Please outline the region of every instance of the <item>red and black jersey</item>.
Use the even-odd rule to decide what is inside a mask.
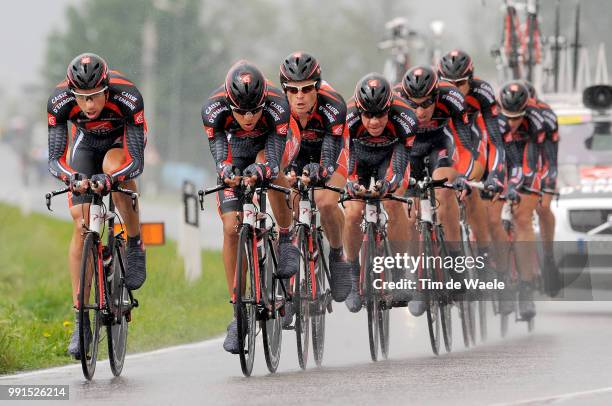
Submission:
[[[531,100],[528,105],[524,116],[518,128],[515,132],[511,132],[508,120],[503,114],[499,116],[500,131],[504,142],[507,160],[507,166],[511,172],[509,178],[509,184],[518,187],[527,179],[532,178],[537,174],[540,164],[540,149],[546,135],[545,131],[544,118],[541,113],[540,109],[536,106],[535,101]]]
[[[339,155],[344,145],[345,126],[347,111],[346,103],[341,95],[336,92],[327,82],[323,81],[318,91],[316,103],[306,124],[302,128],[299,118],[293,115],[300,131],[300,141],[297,145],[300,151],[293,151],[290,155],[295,158],[298,154],[308,156],[312,162],[319,161],[329,172],[333,172]]]
[[[489,173],[489,177],[494,177],[501,182],[505,180],[506,166],[505,152],[498,122],[498,112],[494,89],[488,82],[475,78],[470,80],[470,89],[465,98],[466,102],[468,119],[473,129],[479,132],[480,138],[486,140],[487,156],[487,168]]]
[[[77,172],[67,163],[67,157],[69,144],[68,133],[68,122],[72,122],[73,128],[74,143],[80,142],[78,137],[85,137],[89,143],[94,145],[111,144],[122,140],[127,159],[125,163],[112,174],[113,181],[122,181],[134,178],[142,173],[144,162],[144,153],[146,125],[144,114],[144,104],[141,94],[134,84],[117,71],[110,71],[106,103],[100,115],[95,119],[88,119],[78,105],[66,81],[59,83],[49,98],[47,107],[49,139],[49,170],[56,177],[66,182],[72,173]]]
[[[477,158],[477,153],[473,147],[471,138],[471,132],[467,115],[467,110],[465,100],[459,89],[447,82],[441,81],[438,83],[435,95],[435,110],[429,123],[419,123],[419,127],[416,131],[421,137],[429,135],[433,138],[439,138],[443,136],[445,128],[452,133],[458,157],[454,165],[455,169],[467,177],[471,179],[472,172],[474,167],[474,162]],[[400,83],[394,87],[394,92],[401,97],[407,97]]]
[[[285,95],[277,88],[268,83],[267,90],[264,100],[263,112],[254,129],[250,131],[243,130],[233,116],[223,85],[216,89],[209,97],[201,111],[204,129],[208,138],[211,151],[217,165],[232,164],[233,157],[247,158],[257,154],[258,150],[265,149],[265,158],[275,175],[278,174],[286,137],[289,129],[290,111]]]
[[[556,115],[548,104],[540,100],[536,100],[536,106],[540,109],[544,122],[546,136],[541,148],[542,160],[542,165],[541,174],[543,187],[547,189],[554,189],[558,172],[558,145],[559,139],[558,120]]]
[[[393,96],[392,103],[388,115],[388,120],[385,128],[379,136],[373,136],[368,133],[361,120],[361,115],[352,98],[348,103],[347,119],[346,123],[349,136],[349,179],[356,181],[358,166],[363,165],[375,167],[391,156],[391,168],[389,181],[394,182],[400,181],[408,163],[408,149],[417,127],[417,118],[406,102],[401,97]]]

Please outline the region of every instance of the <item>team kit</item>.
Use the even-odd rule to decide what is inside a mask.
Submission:
[[[219,178],[215,193],[224,236],[222,253],[228,292],[234,304],[245,284],[237,270],[253,266],[239,254],[243,243],[240,224],[264,221],[251,213],[251,208],[268,203],[274,218],[274,276],[292,296],[292,281],[301,270],[303,238],[296,231],[311,208],[316,211],[325,237],[331,298],[356,314],[365,306],[364,292],[364,244],[382,234],[363,229],[371,217],[376,224],[384,224],[384,250],[372,256],[374,289],[391,289],[392,303],[404,303],[414,316],[421,316],[427,308],[426,291],[438,286],[419,273],[430,257],[443,258],[436,267],[445,271],[453,297],[459,301],[467,291],[481,287],[498,290],[503,297],[510,275],[495,245],[508,239],[503,220],[504,210],[512,203],[514,239],[518,242],[535,242],[533,219],[535,212],[540,220],[540,238],[544,245],[543,272],[554,266],[551,247],[554,233],[554,217],[549,207],[556,188],[558,129],[557,118],[549,106],[540,100],[533,85],[521,79],[504,84],[499,90],[475,75],[474,61],[465,51],[453,50],[442,56],[435,66],[422,65],[410,67],[399,83],[391,83],[379,73],[368,73],[356,83],[354,93],[347,101],[326,81],[316,56],[296,51],[281,61],[279,71],[280,86],[273,85],[252,62],[241,60],[230,67],[223,83],[210,94],[201,110],[203,127]],[[95,53],[83,53],[69,62],[66,78],[56,86],[48,100],[49,172],[67,185],[70,211],[74,224],[68,264],[71,277],[73,305],[77,310],[86,305],[80,292],[91,287],[79,283],[84,242],[83,231],[89,223],[96,196],[111,195],[125,226],[125,287],[131,292],[141,288],[146,278],[146,251],[140,237],[140,220],[135,201],[126,190],[137,192],[136,178],[143,173],[147,126],[142,95],[134,84]],[[535,317],[534,293],[538,269],[533,263],[533,244],[524,244],[518,256],[518,308],[523,319]],[[236,305],[222,348],[233,354],[243,353],[244,318]],[[67,351],[78,360],[91,337],[89,319],[80,315]],[[445,242],[443,250],[423,250],[422,223],[440,224]],[[282,328],[292,328],[299,309],[289,300],[283,305]],[[462,224],[469,224],[473,253],[466,258]],[[514,302],[501,300],[499,312],[514,312]],[[254,202],[252,191],[265,188],[266,201]],[[256,242],[245,248],[251,258],[260,256]],[[469,279],[466,267],[474,267],[477,281]]]

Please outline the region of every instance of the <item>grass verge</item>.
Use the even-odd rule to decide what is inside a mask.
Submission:
[[[0,204],[0,374],[66,364],[73,362],[66,354],[67,343],[74,327],[74,312],[72,308],[69,276],[67,266],[67,253],[73,224],[40,214],[22,216],[18,208]],[[135,294],[141,306],[132,312],[127,350],[132,353],[204,339],[222,333],[231,315],[220,252],[202,251],[202,277],[191,285],[184,280],[182,259],[178,258],[175,242],[168,242],[164,247],[149,247],[147,251],[147,282]],[[106,348],[105,341],[99,348]]]

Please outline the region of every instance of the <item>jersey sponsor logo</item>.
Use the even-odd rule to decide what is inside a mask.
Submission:
[[[279,104],[273,101],[270,101],[270,106],[274,108],[281,114],[285,113],[285,109]]]
[[[479,87],[474,89],[473,90],[474,93],[482,96],[486,99],[488,103],[493,104],[495,100],[495,97],[493,91],[489,88],[483,85]]]
[[[113,125],[108,121],[99,121],[95,122],[86,122],[85,125],[85,129],[89,131],[96,132],[107,132],[107,130],[111,130],[113,129]]]
[[[333,113],[336,115],[339,115],[339,112],[337,108],[332,105],[326,102],[325,107],[328,109]]]
[[[70,102],[75,100],[75,98],[73,97],[66,97],[68,98],[59,99],[59,103],[53,107],[53,113],[56,114],[58,113],[60,109]]]
[[[144,117],[144,112],[142,109],[141,111],[135,114],[134,117],[134,122],[137,124],[143,124],[145,120]]]
[[[56,117],[49,113],[48,114],[48,125],[53,126],[57,125],[56,124]]]
[[[121,95],[116,95],[112,98],[123,104],[132,110],[134,110],[136,109],[136,105]]]
[[[327,118],[330,122],[332,122],[334,121],[334,117],[331,113],[331,112],[327,110],[327,109],[322,106],[318,108]]]
[[[212,138],[214,135],[214,129],[210,127],[204,127],[206,133],[208,137],[208,138]]]
[[[337,135],[341,135],[343,132],[343,125],[341,124],[337,125],[332,127],[332,134]]]
[[[216,102],[214,103],[213,103],[205,109],[205,114],[207,115],[211,114],[212,111],[218,107],[222,106],[221,105],[221,102]]]
[[[464,109],[463,103],[461,102],[462,98],[459,94],[459,93],[453,90],[450,91],[450,92],[442,96],[442,100],[445,100],[452,104],[457,110],[458,111],[463,111]]]
[[[123,96],[135,103],[137,102],[137,97],[131,94],[124,91],[122,91],[121,94]]]
[[[280,122],[281,120],[280,116],[273,108],[266,106],[265,110],[269,113],[276,122]]]
[[[68,94],[67,92],[63,92],[51,99],[51,103],[54,104],[64,98],[68,96]]]
[[[400,114],[400,116],[410,124],[410,126],[414,127],[417,124],[415,120],[409,115],[402,111]]]
[[[81,58],[81,63],[84,64],[88,64],[92,61],[91,60],[89,56],[84,56],[86,57]]]
[[[288,131],[288,123],[284,123],[284,124],[277,125],[276,130],[278,134],[286,135]]]

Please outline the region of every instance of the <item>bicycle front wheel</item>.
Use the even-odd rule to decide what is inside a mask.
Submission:
[[[294,277],[293,292],[293,305],[295,309],[295,326],[298,360],[301,369],[306,369],[308,359],[310,319],[310,303],[312,302],[311,277],[308,244],[308,237],[305,227],[301,226],[298,232],[298,237],[297,241],[300,252],[299,271]]]
[[[277,304],[277,298],[282,298],[282,288],[280,284],[274,277],[276,273],[276,257],[273,253],[273,248],[272,241],[268,238],[265,239],[265,257],[260,260],[260,268],[262,284],[262,294],[265,298],[263,301],[266,308],[265,317],[261,322],[263,334],[263,341],[264,353],[268,370],[272,373],[276,372],[280,360],[282,337],[282,320]]]
[[[435,355],[439,355],[440,339],[440,311],[437,292],[427,289],[425,292],[426,301],[427,309],[426,307],[429,334],[432,351]],[[424,254],[424,258],[429,258],[433,256],[433,249],[431,235],[431,226],[427,224],[423,226],[422,235],[422,250]],[[423,261],[421,264],[421,278],[424,278],[430,281],[434,281],[435,271],[431,265],[430,261]]]
[[[252,371],[255,354],[257,297],[254,274],[253,251],[253,240],[251,227],[244,225],[240,232],[236,267],[235,302],[234,307],[237,324],[240,363],[242,371],[245,376],[250,376]]]
[[[366,296],[366,303],[368,323],[368,329],[370,352],[372,361],[377,361],[378,357],[380,316],[379,311],[380,305],[379,300],[379,296],[373,286],[374,277],[373,272],[373,264],[375,253],[375,239],[374,224],[368,223],[366,231],[366,240],[364,241],[362,266],[364,267],[364,272],[366,284],[365,288]]]
[[[88,233],[84,241],[81,264],[80,277],[79,300],[79,339],[80,359],[84,376],[87,380],[91,380],[94,375],[96,366],[98,351],[98,347],[100,340],[100,330],[102,322],[101,318],[100,309],[101,297],[100,292],[101,280],[100,259],[98,253],[98,246],[97,235],[93,233]]]
[[[315,302],[313,308],[313,313],[311,317],[312,339],[313,354],[316,365],[320,367],[323,359],[325,338],[325,323],[328,301],[331,300],[326,284],[327,277],[326,276],[327,264],[325,261],[321,234],[317,233],[316,243],[314,244],[313,259],[315,266],[315,283],[313,287],[315,291]]]
[[[107,329],[109,360],[112,372],[115,377],[121,374],[126,353],[128,330],[127,311],[129,311],[130,301],[128,291],[124,283],[125,267],[125,250],[122,243],[117,242],[112,257],[112,272],[107,276],[109,291],[108,297],[111,301],[112,319]]]

